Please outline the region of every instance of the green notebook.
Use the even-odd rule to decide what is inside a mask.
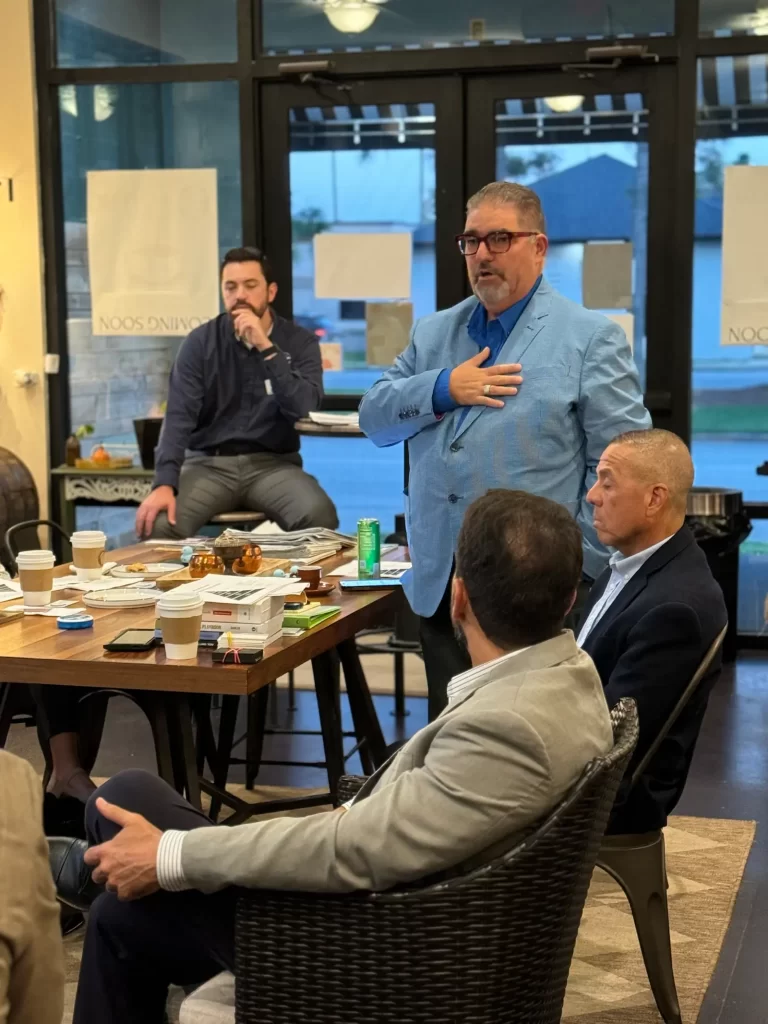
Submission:
[[[340,606],[322,605],[318,605],[300,610],[294,610],[284,613],[283,627],[310,629],[325,621],[340,612]]]

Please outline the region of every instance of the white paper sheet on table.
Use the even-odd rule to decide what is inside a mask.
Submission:
[[[384,561],[380,563],[380,576],[386,578],[400,578],[411,566],[411,562],[404,562]],[[358,578],[358,563],[356,559],[338,567],[326,575],[331,576],[339,576],[347,578]]]
[[[113,578],[99,579],[91,581],[78,581],[74,579],[59,578],[66,581],[65,587],[54,587],[54,589],[69,589],[87,593],[106,591],[119,588],[124,589],[138,586],[141,583],[145,582],[144,578],[140,576],[134,581],[127,581],[124,579]]]
[[[22,611],[27,615],[32,615],[48,617],[68,617],[82,614],[86,612],[85,607],[78,605],[77,600],[60,600],[53,602],[50,606],[43,608],[28,608],[21,604],[9,606],[4,610],[9,611]]]

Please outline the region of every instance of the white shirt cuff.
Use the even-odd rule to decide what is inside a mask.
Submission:
[[[186,882],[182,865],[182,856],[183,842],[188,832],[177,830],[168,830],[163,833],[157,850],[156,868],[159,886],[166,891],[179,892],[193,887]]]

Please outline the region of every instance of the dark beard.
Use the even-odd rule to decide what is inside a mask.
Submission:
[[[233,318],[239,310],[246,308],[252,311],[260,319],[262,319],[268,307],[267,303],[260,309],[258,309],[249,303],[243,302],[232,308],[229,315]]]

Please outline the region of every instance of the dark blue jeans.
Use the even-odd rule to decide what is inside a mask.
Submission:
[[[160,892],[135,902],[121,902],[114,893],[105,893],[93,903],[88,919],[73,1024],[163,1024],[169,985],[197,985],[224,970],[234,970],[234,922],[236,895],[233,889],[210,895],[191,890],[179,893]],[[101,816],[94,805],[99,794],[110,802],[142,815],[159,829],[189,830],[210,825],[211,821],[159,778],[142,771],[129,769],[108,780],[92,797],[86,809],[86,827],[89,844],[96,845],[110,840],[120,828]]]

